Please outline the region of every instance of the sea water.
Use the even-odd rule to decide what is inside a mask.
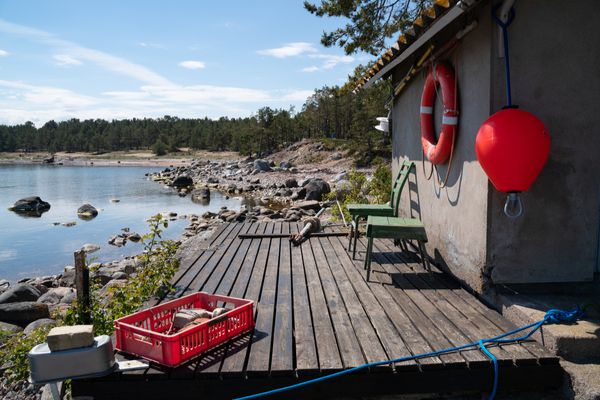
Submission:
[[[32,165],[0,165],[0,278],[15,282],[23,278],[50,275],[62,272],[64,265],[73,265],[73,253],[87,243],[98,244],[102,249],[88,256],[97,262],[110,262],[123,256],[137,254],[142,251],[142,244],[128,241],[125,247],[117,248],[107,243],[110,237],[122,233],[121,228],[129,228],[131,232],[142,234],[149,232],[147,218],[162,212],[174,212],[180,215],[201,214],[207,211],[217,212],[222,206],[238,210],[243,200],[239,198],[226,199],[222,194],[212,191],[209,204],[195,204],[189,196],[181,197],[172,189],[148,179],[144,174],[161,170],[153,167],[109,167]],[[17,200],[28,196],[38,196],[51,204],[50,210],[39,217],[22,216],[7,209]],[[179,219],[170,222],[163,236],[167,238],[177,238],[188,224],[188,220]],[[91,220],[83,220],[77,217],[77,208],[88,202],[99,210],[98,216]],[[61,224],[75,222],[74,226],[68,227]],[[120,202],[111,202],[116,198]]]

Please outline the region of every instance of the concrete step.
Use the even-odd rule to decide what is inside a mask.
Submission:
[[[569,381],[565,387],[565,398],[576,400],[600,400],[600,359],[595,360],[591,359],[584,363],[575,363],[564,361],[560,362],[568,377]]]
[[[600,359],[600,316],[596,310],[589,310],[585,318],[572,325],[546,325],[534,335],[535,339],[554,352],[568,361],[583,361],[591,359]],[[553,308],[569,310],[589,300],[588,296],[562,295],[550,295],[496,294],[496,302],[503,315],[518,326],[522,326],[541,320],[547,311]]]

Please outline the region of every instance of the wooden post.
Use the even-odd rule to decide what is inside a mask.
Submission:
[[[86,255],[85,251],[81,250],[74,253],[75,267],[75,282],[77,294],[77,300],[81,310],[84,323],[90,323],[90,300],[89,277],[89,271],[86,265]]]

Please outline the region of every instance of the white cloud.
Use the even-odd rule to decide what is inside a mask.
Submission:
[[[258,54],[281,58],[301,56],[306,56],[313,59],[322,60],[322,65],[320,66],[313,65],[302,69],[301,72],[315,72],[321,70],[328,70],[333,68],[339,64],[346,64],[355,62],[355,58],[347,55],[336,55],[320,53],[313,44],[306,42],[292,42],[278,48],[267,49],[257,51]]]
[[[55,54],[53,57],[56,62],[57,65],[62,66],[68,66],[66,67],[82,65],[81,61],[69,55],[65,54]]]
[[[160,86],[144,85],[139,90],[121,91],[107,91],[95,96],[83,95],[64,88],[44,86],[38,86],[23,82],[0,80],[0,123],[17,124],[30,120],[39,127],[52,118],[57,121],[71,118],[88,119],[103,118],[107,120],[129,118],[156,118],[167,114],[195,118],[201,117],[218,118],[225,115],[232,117],[246,117],[260,107],[267,105],[273,107],[287,107],[292,104],[298,105],[314,92],[310,90],[268,90],[237,87],[206,85],[194,85],[186,86],[176,85]]]
[[[317,52],[313,44],[305,42],[293,42],[278,48],[266,49],[257,51],[258,54],[270,56],[278,58],[283,58],[295,56],[298,56],[305,53],[313,53]]]
[[[169,85],[172,83],[167,79],[143,66],[98,50],[87,48],[76,43],[61,39],[50,33],[26,26],[15,24],[0,19],[0,31],[17,36],[23,36],[61,50],[61,54],[67,55],[75,59],[88,61],[110,71],[133,78],[148,84],[157,85]]]
[[[140,47],[149,48],[164,49],[167,48],[163,45],[157,43],[143,42],[139,42],[137,43]]]
[[[355,61],[354,57],[343,55],[316,54],[315,54],[312,54],[308,57],[318,59],[322,59],[323,61],[322,69],[332,69],[337,65],[341,63],[345,64],[352,63]]]
[[[309,73],[318,71],[319,69],[319,67],[313,65],[313,66],[306,67],[301,70],[303,72],[309,72]]]
[[[8,52],[4,50],[0,49],[0,57],[3,57],[9,55],[9,52]]]
[[[187,69],[197,70],[206,68],[205,67],[205,63],[201,61],[196,61],[191,60],[187,61],[183,61],[178,64],[180,66]]]

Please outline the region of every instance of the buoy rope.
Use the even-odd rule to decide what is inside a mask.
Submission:
[[[492,8],[492,17],[502,30],[503,38],[503,48],[505,63],[505,75],[506,87],[507,105],[503,108],[513,108],[512,100],[511,87],[510,66],[509,53],[508,28],[513,21],[515,17],[515,13],[514,8],[511,7],[506,21],[502,21],[497,15],[497,12],[502,3],[499,3],[498,5]]]
[[[260,398],[296,389],[313,384],[373,367],[432,357],[454,352],[468,349],[479,348],[491,359],[494,370],[494,379],[492,389],[487,400],[493,400],[495,396],[498,385],[499,377],[499,369],[497,360],[493,354],[486,348],[485,344],[504,344],[517,343],[528,339],[545,324],[570,324],[574,323],[585,316],[585,308],[577,307],[569,311],[556,309],[552,309],[547,312],[542,320],[511,331],[492,338],[482,339],[463,345],[431,352],[365,364],[314,379],[287,386],[255,394],[244,396],[233,400],[247,400]],[[510,337],[516,334],[526,331],[526,333],[518,337]]]

